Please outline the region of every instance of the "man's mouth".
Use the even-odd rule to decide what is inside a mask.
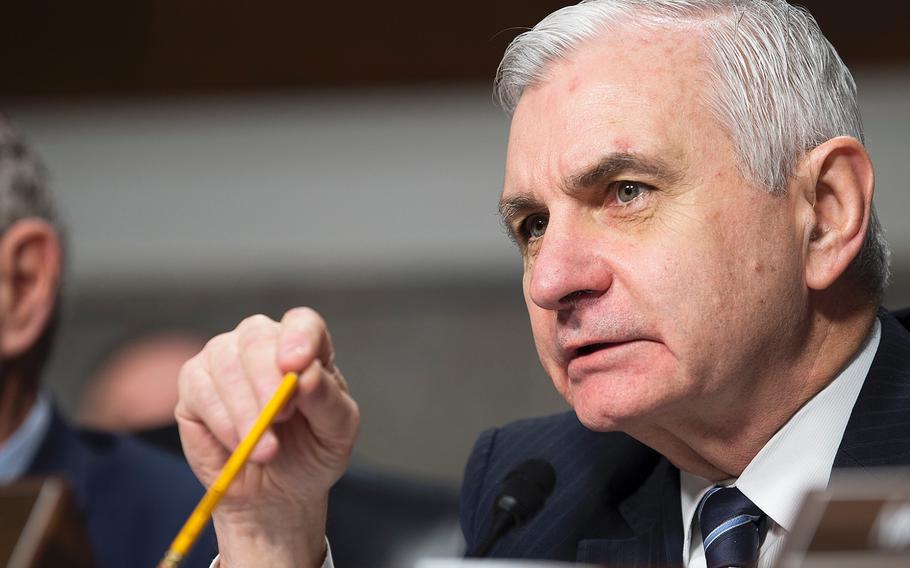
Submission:
[[[617,343],[611,343],[602,342],[598,343],[594,343],[587,345],[581,347],[576,349],[573,354],[574,357],[582,357],[612,346],[617,345]]]
[[[643,349],[648,341],[637,338],[632,338],[624,340],[593,342],[566,349],[564,361],[570,375],[579,378],[590,372],[609,370],[616,370],[623,366],[640,363],[647,354]]]
[[[580,358],[602,351],[626,345],[634,342],[636,340],[621,340],[623,341],[601,342],[595,342],[578,347],[569,351],[569,360]]]

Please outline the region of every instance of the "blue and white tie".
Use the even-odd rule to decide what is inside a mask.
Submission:
[[[759,557],[759,550],[767,531],[767,516],[753,503],[735,487],[714,487],[704,497],[698,507],[697,516],[703,538],[707,568],[754,567]]]

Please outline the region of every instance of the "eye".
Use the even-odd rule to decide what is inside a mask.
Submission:
[[[528,217],[522,222],[521,229],[522,234],[531,239],[536,239],[542,237],[546,230],[548,223],[548,215],[536,214]]]
[[[647,188],[646,185],[638,182],[628,181],[619,181],[616,186],[616,197],[619,202],[624,204],[632,201],[644,193]]]

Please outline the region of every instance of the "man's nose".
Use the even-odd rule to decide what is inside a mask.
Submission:
[[[583,298],[598,296],[607,291],[612,283],[613,275],[601,249],[605,244],[597,236],[596,232],[579,228],[576,223],[568,223],[562,226],[551,219],[540,247],[530,269],[529,296],[534,303],[544,309],[557,311],[567,309]]]

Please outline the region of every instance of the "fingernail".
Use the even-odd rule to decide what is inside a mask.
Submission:
[[[281,356],[287,358],[300,358],[306,356],[308,352],[308,348],[304,345],[291,345],[293,346],[288,346],[282,349]]]

